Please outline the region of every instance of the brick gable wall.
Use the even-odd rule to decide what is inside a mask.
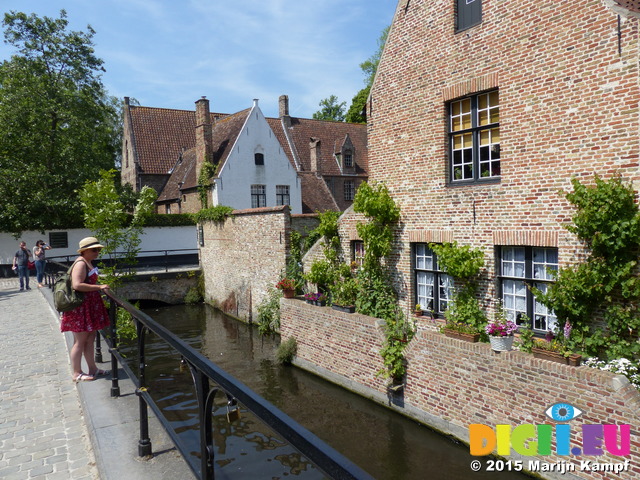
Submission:
[[[576,239],[563,228],[573,211],[558,191],[571,188],[570,179],[574,176],[588,182],[595,173],[607,178],[617,172],[640,188],[639,159],[638,19],[622,19],[618,36],[618,18],[599,1],[571,2],[496,0],[483,1],[483,24],[455,34],[454,2],[446,0],[414,0],[396,13],[371,94],[368,137],[371,181],[384,180],[403,212],[392,266],[399,271],[398,284],[404,307],[409,311],[413,302],[409,243],[417,241],[455,241],[484,249],[487,268],[482,289],[486,305],[495,297],[494,244],[559,246],[560,265],[577,261],[583,252]],[[448,181],[447,101],[498,87],[500,100],[501,178],[497,184],[451,186]]]

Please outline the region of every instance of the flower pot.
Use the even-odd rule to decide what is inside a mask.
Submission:
[[[423,312],[421,311],[415,311],[414,314],[415,312],[415,316],[419,317],[423,315]]]
[[[326,302],[325,300],[319,301],[321,300],[318,300],[313,303],[317,306],[326,306]]]
[[[514,336],[491,336],[489,337],[492,350],[497,352],[506,351],[511,351],[514,339]]]
[[[346,313],[354,313],[355,311],[355,306],[351,305],[347,306],[337,305],[335,304],[331,307],[335,310]]]
[[[455,338],[474,343],[478,342],[480,337],[480,333],[475,333],[475,334],[459,332],[454,330],[449,330],[445,329],[444,332],[445,336],[452,338]]]
[[[569,357],[565,357],[562,353],[554,351],[537,348],[533,346],[532,353],[536,359],[537,358],[553,361],[553,362],[565,364],[573,366],[579,366],[581,363],[581,356],[577,354],[570,354]]]
[[[295,294],[295,290],[291,289],[283,289],[283,292],[284,298],[294,298]]]

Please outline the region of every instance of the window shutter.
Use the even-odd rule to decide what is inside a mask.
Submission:
[[[481,0],[457,0],[457,31],[460,32],[480,23],[482,20],[482,11]]]

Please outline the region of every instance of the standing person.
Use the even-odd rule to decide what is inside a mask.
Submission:
[[[41,240],[38,240],[35,245],[33,249],[33,256],[35,260],[36,273],[38,285],[39,289],[44,286],[42,283],[43,281],[46,262],[45,257],[45,251],[51,249],[51,247]]]
[[[19,245],[19,249],[16,253],[13,260],[13,269],[17,270],[19,277],[20,291],[23,291],[26,286],[26,290],[32,290],[29,286],[29,278],[28,261],[32,258],[32,254],[26,246],[26,242],[21,241]]]
[[[98,276],[98,269],[92,264],[98,257],[103,247],[95,237],[88,237],[80,240],[78,252],[80,256],[74,261],[71,270],[72,289],[84,293],[83,303],[77,309],[62,313],[61,332],[70,331],[74,334],[74,343],[70,352],[70,356],[73,372],[72,378],[76,382],[94,380],[96,376],[108,374],[108,371],[100,370],[95,363],[94,344],[97,331],[107,327],[110,323],[108,313],[104,305],[100,292],[107,290],[110,286],[103,284],[97,284]],[[88,373],[82,372],[81,363],[83,354],[88,367]]]

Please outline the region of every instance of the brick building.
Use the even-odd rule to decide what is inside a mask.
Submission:
[[[454,242],[483,249],[486,267],[482,277],[481,292],[483,307],[492,312],[497,300],[502,300],[510,316],[519,318],[525,313],[532,319],[534,329],[541,332],[553,327],[557,319],[534,299],[526,284],[544,288],[551,279],[548,270],[579,260],[583,251],[576,238],[563,227],[571,218],[572,208],[559,191],[570,190],[572,176],[589,183],[595,174],[608,178],[618,173],[637,190],[640,186],[639,155],[639,67],[638,18],[608,6],[633,3],[595,0],[568,2],[544,0],[399,0],[368,102],[369,177],[373,181],[384,181],[402,211],[392,263],[403,308],[408,312],[417,302],[441,314],[452,291],[451,279],[442,273],[427,243]],[[345,214],[342,224],[345,251],[353,250],[356,217]]]
[[[122,182],[131,184],[136,191],[148,184],[158,192],[157,210],[162,213],[196,212],[200,207],[198,192],[198,174],[205,158],[209,158],[218,167],[212,181],[213,188],[209,193],[210,205],[223,204],[242,209],[249,208],[257,201],[257,207],[271,207],[290,201],[293,213],[310,213],[327,210],[344,210],[351,204],[358,185],[368,177],[366,125],[303,119],[289,115],[288,97],[284,95],[279,98],[279,118],[264,118],[255,101],[253,107],[230,115],[209,112],[209,101],[203,98],[196,103],[196,111],[174,110],[131,105],[127,97],[124,103],[124,121]],[[297,179],[284,185],[275,185],[283,176],[288,177],[291,171]],[[257,179],[272,176],[272,182],[249,181],[250,177]],[[236,179],[239,169],[242,165],[243,175]],[[247,141],[242,131],[251,137]]]

